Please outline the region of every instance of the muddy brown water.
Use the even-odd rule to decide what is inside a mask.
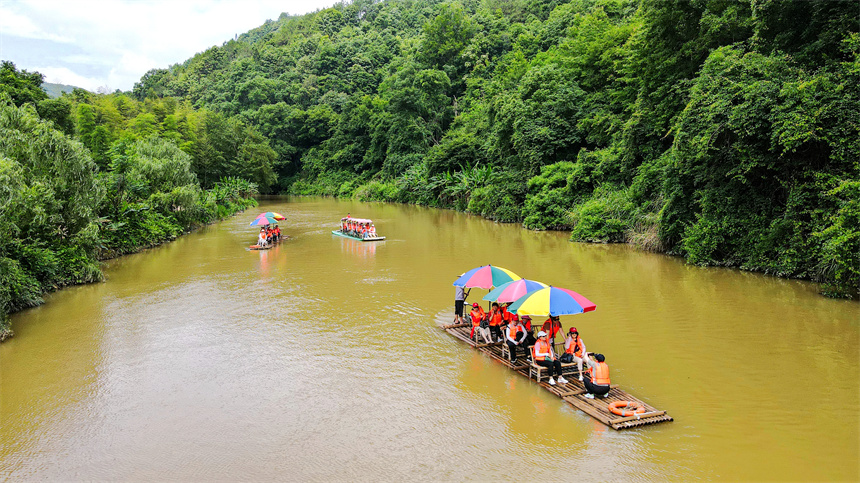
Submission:
[[[70,288],[47,296],[47,304],[12,315],[16,337],[0,345],[0,480],[265,480],[344,481],[350,480],[735,481],[859,480],[860,471],[860,304],[818,296],[815,285],[733,270],[693,267],[671,257],[640,252],[625,246],[569,243],[565,233],[538,233],[444,210],[308,198],[266,200],[257,208],[157,248],[107,262],[105,283]],[[597,304],[596,312],[561,317],[564,328],[577,325],[589,349],[606,354],[613,383],[676,418],[674,422],[622,431],[614,431],[437,329],[451,319],[454,291],[451,282],[463,271],[489,263],[508,268],[521,276],[576,290]],[[260,210],[285,213],[284,232],[292,237],[269,251],[246,251],[256,232],[247,224]],[[373,219],[384,242],[364,243],[331,235],[345,213]],[[468,301],[479,301],[488,291],[473,289]]]

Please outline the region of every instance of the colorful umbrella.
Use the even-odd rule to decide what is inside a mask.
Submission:
[[[271,224],[277,224],[279,221],[273,218],[267,217],[261,215],[251,222],[249,226],[263,226]]]
[[[454,286],[471,287],[490,289],[511,281],[522,279],[518,275],[506,269],[490,265],[486,265],[470,270],[458,278],[453,284]]]
[[[547,287],[545,283],[524,279],[520,279],[509,282],[497,287],[486,295],[482,299],[502,303],[513,302],[520,298],[528,293]]]
[[[279,213],[275,212],[266,212],[259,215],[258,218],[260,217],[264,217],[271,218],[275,220],[282,221],[286,219],[285,216]]]
[[[509,312],[520,314],[526,314],[543,316],[548,315],[554,316],[583,313],[595,310],[596,305],[578,293],[564,288],[551,286],[526,294],[507,308]]]

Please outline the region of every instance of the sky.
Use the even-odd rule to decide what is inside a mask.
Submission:
[[[44,73],[45,82],[71,85],[100,92],[127,91],[150,69],[163,68],[182,62],[196,54],[261,25],[268,19],[276,20],[282,12],[296,15],[330,7],[340,0],[0,0],[0,60],[12,61],[19,70]]]

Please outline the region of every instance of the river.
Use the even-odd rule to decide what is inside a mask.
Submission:
[[[339,481],[352,480],[729,481],[859,480],[860,471],[860,303],[820,297],[813,284],[727,269],[688,266],[678,259],[621,246],[569,243],[564,232],[534,232],[446,210],[312,198],[275,199],[263,200],[259,208],[202,229],[164,246],[106,262],[104,283],[69,288],[49,295],[44,305],[12,315],[14,338],[0,345],[0,480],[264,480]],[[532,279],[578,291],[598,305],[594,312],[560,318],[564,327],[577,326],[589,350],[605,353],[614,384],[676,418],[673,422],[621,431],[612,430],[438,329],[452,318],[454,290],[450,283],[467,269],[492,263]],[[246,251],[257,235],[248,224],[259,210],[285,213],[284,233],[292,237],[268,251]],[[373,219],[384,242],[363,243],[331,235],[344,214]],[[468,301],[478,301],[487,291],[474,288]]]

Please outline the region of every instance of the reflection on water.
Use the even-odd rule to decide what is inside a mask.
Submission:
[[[384,245],[385,241],[365,242],[353,239],[331,235],[341,241],[341,252],[362,258],[371,258],[375,256],[378,245]]]
[[[107,283],[70,288],[48,296],[48,304],[14,315],[15,339],[0,345],[0,479],[149,480],[293,479],[302,481],[387,480],[490,480],[525,475],[532,479],[636,481],[743,480],[860,480],[860,326],[858,303],[820,298],[811,284],[730,270],[694,268],[670,257],[638,252],[625,246],[569,244],[564,233],[536,233],[453,212],[419,207],[300,198],[264,201],[259,208],[286,214],[282,229],[293,237],[266,251],[247,251],[249,213],[212,225],[165,246],[106,263]],[[529,278],[578,291],[598,305],[594,312],[561,318],[563,326],[577,325],[589,348],[606,354],[615,384],[674,416],[674,423],[619,432],[608,428],[437,329],[451,320],[454,280],[463,271],[490,262]],[[385,242],[361,242],[331,235],[346,211],[372,218],[388,238]],[[469,301],[478,300],[487,292],[475,289]]]

